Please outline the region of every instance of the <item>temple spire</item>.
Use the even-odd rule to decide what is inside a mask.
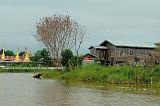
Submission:
[[[3,47],[2,51],[3,49],[1,60],[4,61],[5,61],[5,52]]]
[[[19,58],[19,47],[17,50],[16,58],[15,56],[15,61],[17,61],[17,63],[20,59]]]
[[[27,48],[26,47],[26,52],[24,62],[30,62],[29,55]]]

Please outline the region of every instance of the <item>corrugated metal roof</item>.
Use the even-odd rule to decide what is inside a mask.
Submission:
[[[124,41],[126,42],[122,41],[108,41],[107,40],[103,41],[100,45],[101,46],[105,45],[105,43],[110,43],[114,45],[114,46],[121,47],[125,47],[130,48],[128,47],[137,48],[152,48],[150,49],[154,48],[155,48],[155,47],[154,43],[144,42],[140,42],[138,43],[136,42],[137,43],[133,42]]]
[[[96,46],[93,48],[100,49],[109,49],[107,47],[103,46]]]
[[[148,42],[135,42],[121,41],[108,41],[117,46],[125,46],[138,47],[149,47],[154,48],[155,47],[154,43]]]
[[[107,47],[103,46],[92,46],[87,49],[90,49],[94,48],[99,49],[109,49]]]

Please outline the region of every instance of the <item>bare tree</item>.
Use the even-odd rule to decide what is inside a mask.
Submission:
[[[39,20],[41,21],[36,25],[37,30],[37,34],[35,35],[38,41],[42,42],[48,50],[53,58],[57,64],[57,66],[61,66],[61,64],[60,60],[61,56],[60,55],[62,50],[67,49],[72,49],[74,48],[78,56],[78,54],[81,44],[82,43],[85,32],[85,28],[84,28],[81,26],[68,15],[64,15],[54,14],[54,16],[52,17],[45,17]]]
[[[76,48],[74,48],[77,58],[77,67],[79,64],[79,50],[83,41],[84,36],[86,32],[86,29],[81,27],[78,27],[79,34],[78,32],[78,34],[74,36],[74,47]],[[79,28],[80,28],[80,29],[79,30]]]

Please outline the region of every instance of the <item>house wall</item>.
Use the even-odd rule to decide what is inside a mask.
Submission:
[[[109,49],[105,52],[108,52],[106,53],[107,57],[108,60],[106,61],[111,61],[112,59],[116,54],[115,55],[116,51],[116,47],[110,43],[106,43],[106,44],[102,46],[105,46]]]
[[[144,61],[148,59],[152,54],[153,53],[153,49],[149,49],[135,48],[122,48],[116,47],[115,51],[111,51],[113,52],[112,55],[114,59],[115,57],[115,61],[125,61],[129,63],[133,62],[135,59],[136,58],[137,58]]]
[[[98,50],[94,48],[90,49],[90,53],[97,56],[97,59],[102,60],[106,59],[104,58],[105,56],[103,55],[107,55],[107,60],[105,61],[113,61],[113,60],[117,62],[120,61],[126,62],[130,64],[131,63],[136,59],[134,58],[137,58],[143,61],[147,60],[148,58],[149,60],[150,55],[151,57],[154,51],[154,49],[145,48],[127,47],[116,46],[108,42],[109,43],[106,43],[102,46],[105,46],[109,49],[105,51],[107,52],[106,54],[102,48],[102,50]]]
[[[91,48],[90,50],[90,54],[97,56],[97,52],[95,48]]]
[[[97,56],[97,59],[100,60],[104,60],[105,55],[105,51],[103,50],[98,50],[95,48],[91,48],[90,51],[91,54]]]

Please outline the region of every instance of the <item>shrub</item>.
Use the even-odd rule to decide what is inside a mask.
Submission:
[[[67,49],[65,51],[64,49],[61,53],[62,58],[61,61],[62,65],[68,67],[69,65],[68,60],[69,62],[69,58],[70,60],[73,56],[73,54],[71,50]]]

